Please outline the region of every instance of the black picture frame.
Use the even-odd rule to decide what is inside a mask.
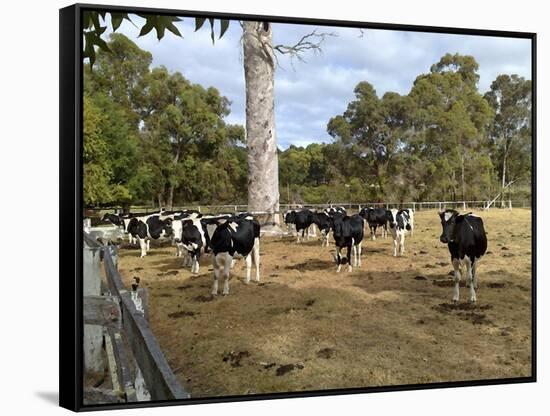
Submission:
[[[308,18],[208,12],[122,6],[113,6],[86,4],[76,4],[59,10],[59,64],[60,106],[59,110],[60,144],[59,150],[60,160],[59,168],[60,204],[59,310],[60,314],[59,387],[59,402],[62,407],[76,411],[83,411],[241,401],[381,392],[537,382],[537,314],[536,237],[536,215],[537,197],[536,193],[537,117],[537,70],[536,33],[428,26],[319,19]],[[315,25],[452,34],[459,34],[530,39],[532,48],[531,76],[532,82],[532,180],[531,184],[532,202],[531,230],[532,256],[532,336],[531,340],[532,356],[532,376],[526,377],[392,386],[249,395],[216,397],[87,406],[83,406],[83,361],[82,344],[83,330],[82,257],[83,235],[82,190],[82,137],[83,63],[82,55],[83,45],[81,19],[84,10],[170,15],[179,16],[232,19]]]

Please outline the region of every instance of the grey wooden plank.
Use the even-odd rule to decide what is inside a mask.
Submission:
[[[123,328],[128,337],[135,358],[143,374],[147,387],[150,391],[152,400],[158,400],[181,399],[191,397],[179,384],[166,359],[143,314],[137,311],[130,294],[125,288],[111,257],[109,248],[106,248],[104,258],[105,269],[108,283],[112,294],[120,298],[121,304]]]
[[[113,296],[97,296],[89,295],[83,297],[83,318],[85,324],[99,325],[109,328],[121,329],[122,325],[121,312],[119,304],[119,299]]]

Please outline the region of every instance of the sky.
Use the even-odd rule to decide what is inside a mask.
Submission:
[[[330,118],[343,113],[353,97],[354,88],[360,81],[367,81],[373,85],[380,97],[388,90],[407,95],[417,76],[425,72],[447,52],[473,55],[479,64],[479,90],[483,93],[489,89],[492,81],[500,74],[516,74],[531,79],[531,40],[524,39],[367,29],[362,32],[357,29],[289,24],[273,24],[273,44],[293,45],[304,35],[313,31],[335,34],[325,39],[321,53],[306,53],[303,57],[306,62],[293,61],[286,55],[279,55],[275,79],[275,120],[279,148],[285,149],[292,144],[302,146],[315,142],[331,142],[326,127]],[[245,90],[241,40],[242,30],[238,22],[232,21],[225,35],[212,44],[208,22],[198,31],[194,33],[194,18],[183,18],[182,22],[176,23],[183,39],[167,31],[163,39],[158,41],[154,30],[144,37],[138,37],[139,30],[126,20],[117,31],[126,35],[141,48],[153,54],[153,66],[163,65],[173,72],[178,71],[193,83],[215,87],[231,101],[231,112],[225,121],[245,125]],[[131,14],[132,20],[141,28],[143,20]],[[219,22],[215,23],[216,34],[219,34]]]

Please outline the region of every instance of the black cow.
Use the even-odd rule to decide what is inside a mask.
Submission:
[[[315,212],[312,219],[313,223],[319,228],[321,235],[322,246],[329,246],[329,236],[331,228],[331,219],[329,215],[325,212]]]
[[[369,226],[370,230],[371,240],[376,240],[376,231],[378,227],[382,227],[382,237],[386,239],[387,233],[387,225],[391,220],[391,212],[383,208],[362,208],[359,214],[365,219]]]
[[[460,215],[456,210],[449,209],[439,213],[442,226],[442,233],[440,237],[441,242],[447,244],[451,255],[451,259],[454,270],[454,288],[453,301],[458,302],[459,298],[460,266],[465,265],[469,281],[470,291],[470,302],[476,302],[476,294],[477,282],[476,267],[479,260],[485,253],[487,249],[487,239],[482,219],[470,213]]]
[[[168,237],[172,236],[172,219],[168,218],[163,220],[159,216],[159,214],[147,215],[149,216],[135,217],[129,219],[127,229],[128,233],[139,242],[141,251],[141,257],[144,257],[150,249],[150,240]]]
[[[230,272],[234,259],[242,257],[246,258],[246,278],[245,282],[249,284],[252,264],[254,262],[256,269],[256,274],[255,281],[259,282],[260,278],[259,268],[260,264],[260,223],[250,215],[243,214],[243,215],[222,219],[213,234],[210,243],[213,254],[214,280],[212,290],[212,295],[217,295],[218,291],[218,281],[222,273],[224,280],[223,295],[229,295],[229,284]]]
[[[101,222],[105,222],[120,226],[122,225],[122,218],[120,214],[111,213],[107,213],[102,216],[101,221]]]
[[[352,264],[351,253],[352,247],[355,258],[353,260],[353,266],[361,267],[361,260],[362,242],[364,235],[364,221],[362,217],[357,214],[349,216],[338,213],[332,216],[332,223],[333,235],[336,247],[336,254],[335,258],[337,265],[337,272],[340,272],[341,264],[348,264],[348,271],[352,272]],[[347,248],[347,253],[345,257],[342,257],[340,252],[343,247]]]
[[[297,243],[301,242],[300,241],[300,230],[302,233],[302,242],[306,232],[313,223],[313,212],[309,210],[305,209],[306,210],[294,211],[288,211],[285,216],[285,224],[294,224],[296,228],[297,234]],[[307,234],[307,239],[309,239],[309,234]]]

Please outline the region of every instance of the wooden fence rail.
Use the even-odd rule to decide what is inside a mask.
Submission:
[[[126,393],[127,401],[137,400],[135,392],[128,382],[128,373],[130,358],[125,355],[120,337],[122,333],[126,339],[136,364],[143,377],[148,392],[151,400],[168,400],[189,398],[190,396],[180,385],[170,367],[149,325],[144,312],[137,309],[132,296],[132,291],[126,288],[117,269],[117,247],[110,245],[102,246],[89,235],[84,233],[85,251],[88,247],[97,250],[101,250],[107,284],[110,293],[102,299],[98,297],[88,297],[85,301],[85,315],[90,323],[101,323],[105,316],[113,318],[103,322],[106,334],[109,339],[106,343],[111,351],[110,357],[115,359],[109,366],[114,368],[112,376],[118,379],[121,390]],[[117,328],[115,321],[116,315],[120,315],[121,328]],[[116,298],[120,311],[111,304]]]

